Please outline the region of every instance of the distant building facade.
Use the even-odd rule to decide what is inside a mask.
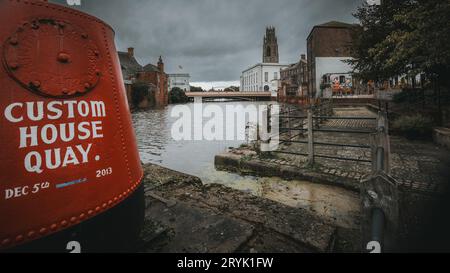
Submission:
[[[170,74],[168,75],[169,79],[169,91],[176,87],[177,87],[186,92],[190,92],[190,75],[187,73],[177,73],[175,74]]]
[[[306,55],[302,54],[299,62],[292,64],[288,67],[280,71],[280,81],[278,95],[278,101],[282,102],[291,103],[306,103],[309,97],[308,88],[308,73]]]
[[[352,43],[352,35],[355,25],[333,21],[320,25],[314,26],[307,39],[307,65],[309,76],[309,81],[308,88],[311,96],[316,98],[323,96],[324,84],[325,77],[332,75],[339,75],[338,79],[344,84],[348,81],[351,76],[352,67],[343,61],[352,59],[350,52],[350,47]],[[335,82],[335,78],[329,80]]]
[[[134,48],[129,47],[127,52],[118,52],[118,55],[120,63],[128,101],[131,107],[133,94],[132,85],[138,82],[148,84],[150,93],[155,97],[148,101],[153,101],[156,107],[162,107],[168,105],[168,76],[164,71],[164,64],[160,55],[157,65],[149,64],[145,66],[140,65],[134,55]]]
[[[262,63],[258,63],[243,71],[240,78],[240,92],[272,92],[273,96],[276,96],[278,89],[278,85],[280,77],[280,70],[289,66],[287,65],[279,63],[278,43],[274,27],[268,27],[266,30],[266,34],[263,40],[263,50]]]
[[[155,97],[156,107],[162,107],[168,105],[168,75],[164,71],[164,64],[160,55],[158,62],[156,66],[150,63],[143,67],[142,71],[138,73],[138,80],[142,82],[146,82],[154,84],[157,88],[155,93]]]
[[[120,62],[123,79],[125,86],[127,99],[130,107],[132,106],[132,86],[136,81],[138,72],[142,70],[142,66],[138,63],[134,56],[134,48],[128,48],[128,52],[118,52],[119,62]]]

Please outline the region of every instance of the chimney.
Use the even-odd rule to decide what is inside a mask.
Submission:
[[[128,49],[128,53],[129,57],[134,57],[134,48],[133,47],[129,47]]]
[[[160,72],[164,72],[164,64],[162,60],[162,58],[160,55],[158,62],[158,63],[157,65]]]

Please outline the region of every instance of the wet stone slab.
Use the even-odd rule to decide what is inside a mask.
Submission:
[[[294,207],[288,203],[277,202],[248,193],[215,184],[203,185],[199,179],[154,165],[149,164],[144,166],[146,173],[144,183],[146,190],[146,222],[142,237],[141,252],[192,252],[197,253],[220,252],[322,252],[333,251],[337,245],[344,251],[355,251],[358,240],[353,240],[350,245],[343,248],[338,244],[345,239],[336,238],[337,228],[321,218],[314,215],[311,211],[300,206]]]
[[[177,202],[174,206],[170,207],[158,200],[150,200],[147,203],[146,217],[147,221],[156,222],[161,226],[166,228],[166,237],[156,245],[147,244],[146,252],[159,252],[166,253],[170,252],[181,253],[226,253],[235,252],[253,235],[253,226],[242,221],[237,220],[208,211],[190,206],[183,202]]]

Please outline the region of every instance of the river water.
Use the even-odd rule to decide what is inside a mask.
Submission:
[[[254,190],[256,178],[251,176],[243,177],[239,175],[215,170],[214,165],[214,159],[215,155],[224,152],[230,147],[238,147],[247,140],[223,140],[219,141],[197,140],[184,140],[178,141],[173,139],[171,131],[174,124],[178,119],[177,117],[172,117],[171,114],[175,109],[176,105],[170,105],[166,108],[133,113],[133,121],[138,141],[138,146],[141,159],[144,163],[153,163],[181,172],[199,177],[205,183],[218,183],[223,184],[244,190]],[[266,105],[270,102],[214,102],[210,103],[203,103],[203,110],[210,106],[219,106],[224,112],[227,106],[239,106],[246,107],[250,105],[260,106],[261,105]],[[183,105],[189,107],[192,114],[194,111],[194,103]],[[203,118],[205,124],[212,118]],[[223,124],[224,130],[228,121],[224,120]]]
[[[279,202],[295,208],[299,207],[307,209],[320,216],[340,226],[354,228],[358,225],[359,205],[359,198],[357,194],[335,187],[315,184],[305,181],[286,181],[279,178],[261,178],[250,176],[242,176],[238,174],[218,171],[214,167],[214,155],[224,152],[230,147],[237,147],[247,140],[227,140],[219,141],[197,140],[185,140],[177,141],[172,136],[172,128],[179,118],[171,116],[172,111],[176,110],[177,105],[170,105],[166,108],[137,112],[132,115],[134,126],[136,133],[141,161],[145,163],[153,163],[174,170],[199,177],[206,184],[215,183],[220,184]],[[219,106],[224,112],[227,106],[239,106],[246,107],[250,105],[261,106],[272,102],[212,102],[203,104],[203,109],[209,106]],[[182,105],[194,113],[194,103]],[[204,118],[204,124],[212,118]],[[228,121],[224,120],[224,128]]]

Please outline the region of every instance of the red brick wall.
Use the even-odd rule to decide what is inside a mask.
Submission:
[[[315,65],[315,57],[346,57],[351,56],[350,47],[352,40],[352,31],[355,29],[349,28],[323,27],[315,27],[311,33],[307,40],[307,55],[309,82],[308,90],[312,91],[316,89],[316,82],[315,76],[316,72]]]
[[[132,85],[130,84],[125,84],[126,96],[128,103],[128,104],[131,109],[132,105],[132,99],[131,95],[132,89]]]
[[[351,55],[349,48],[351,44],[352,40],[352,28],[328,28],[318,27],[313,30],[311,35],[308,40],[308,44],[310,43],[311,48],[313,53],[312,57],[347,57]]]
[[[156,92],[155,93],[155,102],[157,107],[163,107],[168,105],[168,78],[167,74],[155,71],[151,71],[153,72],[143,72],[139,73],[138,79],[141,81],[148,82],[154,84],[157,88]]]

